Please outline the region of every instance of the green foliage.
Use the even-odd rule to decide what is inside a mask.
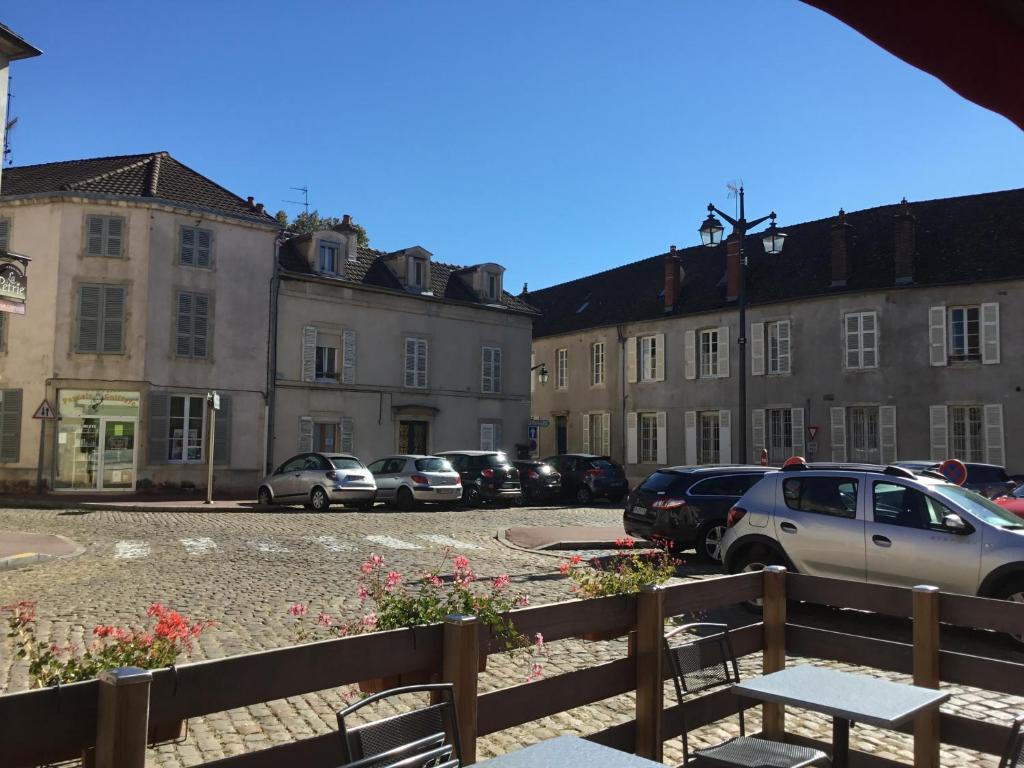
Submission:
[[[673,576],[682,561],[672,556],[668,544],[651,550],[636,550],[632,539],[627,537],[616,541],[616,546],[623,550],[604,561],[595,557],[586,565],[580,555],[574,555],[559,566],[559,570],[573,581],[571,591],[585,598],[638,593],[642,585],[663,583]]]
[[[279,221],[283,221],[283,225],[296,234],[303,234],[323,230],[329,230],[342,223],[342,219],[337,217],[322,217],[316,209],[298,214],[291,222],[287,222],[287,216],[284,211],[279,211],[276,217]],[[365,229],[360,225],[353,222],[352,226],[357,232],[357,245],[361,247],[368,247],[370,242]]]

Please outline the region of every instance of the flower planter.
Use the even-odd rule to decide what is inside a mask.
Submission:
[[[440,681],[440,673],[424,670],[416,672],[408,672],[360,681],[357,684],[360,691],[367,694],[377,693],[393,688],[412,685],[419,685]],[[482,673],[487,669],[487,654],[482,653],[479,657],[478,666],[478,671]]]

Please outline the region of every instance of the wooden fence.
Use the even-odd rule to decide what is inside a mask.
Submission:
[[[666,587],[650,587],[635,595],[566,602],[513,611],[511,617],[517,629],[527,635],[542,632],[547,643],[588,633],[637,632],[632,656],[533,682],[478,694],[478,656],[501,648],[473,618],[454,617],[445,624],[336,639],[130,675],[109,674],[100,680],[0,696],[0,766],[19,768],[74,758],[86,752],[98,768],[142,768],[147,740],[189,718],[333,688],[366,679],[429,670],[454,683],[465,761],[475,762],[476,738],[636,690],[635,719],[587,736],[593,741],[660,760],[664,741],[681,735],[680,705],[665,706],[662,682],[670,675],[660,647],[665,617],[717,608],[764,596],[764,620],[732,633],[737,657],[762,652],[765,673],[784,668],[788,655],[846,662],[910,674],[916,684],[935,688],[942,681],[1024,696],[1024,665],[939,650],[938,623],[1014,632],[1024,629],[1024,604],[944,594],[931,588],[901,589],[811,577],[770,570]],[[913,645],[787,624],[787,600],[866,610],[915,620]],[[907,730],[915,733],[915,766],[938,766],[938,742],[999,755],[1010,728],[953,714],[921,715]],[[335,768],[341,761],[339,736],[330,733],[204,764],[221,768],[267,768],[283,765]],[[686,717],[692,728],[735,715],[736,698],[725,689],[686,702]],[[780,705],[764,705],[763,729],[768,736],[808,742],[784,733],[785,713]],[[903,764],[854,751],[850,763],[870,768]]]

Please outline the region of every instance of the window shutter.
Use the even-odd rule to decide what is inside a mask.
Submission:
[[[685,438],[685,462],[691,464],[696,464],[698,459],[697,450],[696,411],[686,411],[684,416]]]
[[[299,420],[298,442],[297,449],[298,452],[310,452],[313,448],[313,421],[311,417],[307,416],[302,416]]]
[[[196,265],[200,267],[209,268],[211,264],[212,236],[212,232],[204,229],[198,229],[196,236],[196,252],[195,261]]]
[[[727,378],[730,376],[729,367],[730,351],[729,342],[729,330],[728,326],[720,326],[718,336],[718,377],[723,378]]]
[[[340,422],[341,436],[341,443],[340,448],[342,452],[352,454],[355,452],[354,443],[354,419],[350,417],[342,417]]]
[[[195,266],[195,236],[196,230],[190,227],[182,227],[180,231],[180,251],[179,260],[182,265],[191,266]]]
[[[428,341],[420,338],[417,342],[417,353],[416,386],[422,388],[426,388],[428,380]]]
[[[192,344],[192,318],[193,314],[192,295],[186,292],[179,292],[177,298],[176,337],[176,356],[185,357],[190,355]]]
[[[493,392],[498,393],[502,392],[502,351],[499,347],[492,350],[492,376]]]
[[[983,364],[996,364],[1000,362],[999,303],[983,303],[980,308],[981,324],[981,348]]]
[[[102,291],[102,286],[81,286],[79,290],[78,329],[76,351],[85,353],[92,352],[99,352],[99,334]]]
[[[798,456],[805,456],[805,429],[804,408],[790,408],[791,418],[791,438],[793,455]]]
[[[949,458],[948,437],[948,411],[946,405],[932,405],[930,409],[930,437],[931,459],[935,461],[943,461]]]
[[[610,413],[607,412],[602,414],[601,423],[602,427],[601,450],[602,455],[610,455]]]
[[[124,219],[120,217],[103,217],[106,224],[106,241],[105,256],[120,257],[122,254],[122,241],[123,225]]]
[[[503,435],[502,432],[502,423],[495,423],[493,426],[494,442],[495,450],[503,450],[501,446],[502,446]]]
[[[356,359],[356,331],[353,329],[345,329],[343,332],[343,352],[342,369],[342,383],[351,385],[355,383]]]
[[[686,379],[691,380],[696,379],[696,335],[694,330],[687,330],[684,335],[684,373]]]
[[[481,347],[481,392],[486,393],[491,392],[491,382],[493,373],[491,349],[487,347]]]
[[[0,462],[18,462],[20,458],[20,439],[23,393],[21,389],[0,390]]]
[[[231,453],[231,426],[232,422],[231,411],[231,396],[220,393],[220,410],[211,412],[215,414],[214,464],[229,464]]]
[[[659,333],[654,336],[655,358],[655,380],[660,382],[665,380],[665,333]]]
[[[169,450],[169,396],[166,392],[152,391],[149,398],[148,461],[150,465],[167,463]]]
[[[494,450],[493,433],[493,424],[489,423],[480,423],[480,450]]]
[[[104,252],[103,246],[104,238],[104,219],[100,216],[88,216],[86,227],[86,251],[87,255],[98,256],[102,256]]]
[[[629,464],[636,464],[638,459],[637,450],[637,412],[627,412],[626,417],[626,462]]]
[[[315,378],[315,360],[317,340],[317,328],[314,326],[304,326],[302,333],[301,381],[312,382]]]
[[[844,317],[843,324],[843,330],[845,367],[851,369],[860,368],[862,364],[861,353],[861,333],[860,316],[856,314],[849,314]]]
[[[585,453],[590,453],[591,451],[590,447],[591,443],[590,428],[590,413],[582,413],[582,440],[583,446],[582,451]]]
[[[991,464],[1005,466],[1004,436],[1003,427],[1003,408],[1001,404],[984,405],[984,426],[986,461]]]
[[[125,289],[119,286],[103,286],[103,298],[102,353],[123,353],[124,344]]]
[[[791,325],[789,320],[785,320],[778,323],[779,374],[789,374],[791,371]]]
[[[753,463],[759,463],[761,451],[766,447],[765,418],[765,409],[753,409],[751,412],[751,422],[753,453]]]
[[[731,443],[731,411],[724,409],[719,411],[719,463],[724,464],[728,464],[732,463]]]
[[[637,343],[637,337],[628,337],[626,340],[627,379],[628,383],[636,383],[638,378]]]
[[[764,375],[765,369],[765,323],[751,323],[751,375],[757,376]]]
[[[193,301],[194,316],[193,321],[193,335],[192,356],[196,358],[206,358],[208,354],[209,316],[209,296],[202,294],[193,294]]]
[[[405,387],[414,387],[416,382],[416,340],[412,338],[406,338],[405,343]]]
[[[879,406],[879,431],[880,459],[882,464],[890,464],[896,461],[898,453],[897,444],[896,406]]]
[[[847,462],[846,424],[845,419],[846,414],[844,407],[832,407],[830,410],[830,418],[831,426],[830,433],[831,439],[832,461],[837,462]]]
[[[660,466],[664,466],[668,463],[667,454],[667,414],[663,410],[656,413],[657,443],[657,461]]]
[[[10,236],[10,220],[3,217],[0,221],[0,250],[9,250]]]
[[[945,366],[947,362],[946,335],[946,306],[934,306],[929,309],[929,360],[931,366]]]

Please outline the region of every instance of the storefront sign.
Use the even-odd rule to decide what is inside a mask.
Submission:
[[[2,254],[0,258],[0,311],[18,314],[25,314],[25,303],[27,296],[27,277],[25,271],[28,259],[11,254]]]
[[[79,390],[68,389],[59,391],[59,412],[62,417],[119,416],[137,417],[139,412],[140,393],[136,391],[90,390]]]

